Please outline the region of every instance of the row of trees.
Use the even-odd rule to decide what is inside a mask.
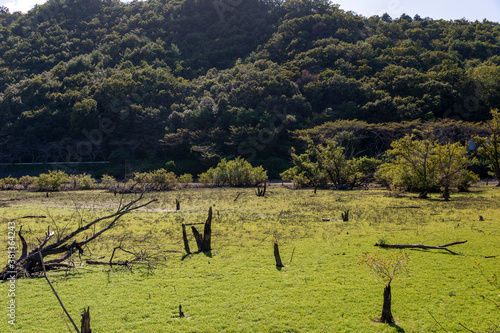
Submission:
[[[336,134],[333,139],[317,144],[309,137],[304,138],[308,145],[304,153],[298,154],[292,149],[291,155],[293,166],[281,174],[282,180],[290,180],[298,186],[318,188],[332,185],[336,190],[349,189],[376,181],[393,188],[419,192],[420,198],[426,198],[428,192],[441,190],[445,200],[449,200],[451,189],[465,191],[480,178],[468,168],[476,161],[475,153],[468,150],[472,144],[478,146],[476,155],[488,161],[491,175],[500,180],[500,115],[497,109],[491,111],[492,120],[488,122],[489,136],[475,136],[472,141],[464,143],[438,140],[430,129],[416,130],[391,143],[391,149],[386,151],[383,160],[367,157],[356,157],[356,139],[352,132],[343,131]],[[224,159],[216,166],[199,175],[199,182],[207,186],[256,186],[268,179],[267,173],[262,166],[254,167],[245,159],[239,157],[230,161]],[[61,171],[52,171],[37,177],[24,176],[18,180],[11,177],[0,179],[0,185],[4,188],[14,188],[18,185],[43,190],[58,190],[62,187],[74,189],[90,189],[96,187],[96,182],[90,175],[68,175]],[[103,187],[115,190],[130,188],[138,184],[145,186],[150,184],[152,190],[169,190],[175,188],[179,183],[187,184],[193,181],[192,174],[187,174],[177,177],[173,172],[161,169],[148,172],[135,172],[125,185],[119,183],[112,176],[104,175],[101,182]]]
[[[21,189],[39,191],[80,190],[86,190],[100,188],[116,192],[143,191],[146,186],[150,191],[171,190],[180,187],[186,187],[193,182],[193,176],[189,174],[178,175],[163,168],[147,172],[134,172],[129,179],[122,182],[111,176],[104,174],[99,182],[89,174],[73,174],[69,175],[65,172],[60,170],[54,170],[41,174],[37,177],[27,175],[20,178],[8,177],[0,179],[0,189],[7,190]],[[261,166],[255,168],[247,161],[241,158],[230,161],[222,160],[215,168],[211,168],[198,176],[199,182],[207,186],[255,186],[268,180],[267,173]]]
[[[372,158],[363,157],[355,158],[352,143],[349,139],[353,133],[340,132],[334,139],[315,145],[312,140],[308,139],[308,147],[304,154],[291,153],[294,166],[281,174],[283,180],[290,180],[299,186],[307,186],[317,188],[331,183],[337,189],[350,188],[368,182],[377,181],[387,186],[408,191],[419,191],[419,197],[426,199],[428,192],[442,190],[444,200],[449,200],[451,188],[465,191],[475,182],[479,180],[478,175],[468,169],[476,159],[468,150],[471,143],[478,146],[477,152],[480,157],[487,160],[491,175],[500,181],[500,116],[497,109],[490,111],[493,118],[488,124],[491,133],[487,136],[477,136],[470,142],[464,144],[457,142],[441,142],[435,138],[430,130],[421,131],[417,130],[391,143],[391,148],[385,154],[383,162]]]

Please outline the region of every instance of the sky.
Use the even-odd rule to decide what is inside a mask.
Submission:
[[[418,13],[422,18],[429,17],[435,19],[444,19],[449,20],[465,18],[471,21],[487,19],[488,21],[500,22],[500,0],[395,0],[333,0],[333,3],[339,3],[341,8],[347,11],[352,11],[364,16],[381,15],[386,12],[394,18],[398,17],[405,13],[413,17]],[[26,12],[32,8],[37,4],[43,4],[47,0],[0,0],[0,4],[9,8],[10,12],[19,11]],[[235,0],[220,0],[230,3]]]

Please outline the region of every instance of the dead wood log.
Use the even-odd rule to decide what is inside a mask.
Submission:
[[[344,211],[346,212],[341,213],[342,220],[345,222],[348,222],[349,220],[349,210]]]
[[[205,223],[203,238],[203,250],[206,251],[210,251],[211,249],[211,237],[212,231],[211,227],[212,219],[212,207],[209,207],[208,217]]]
[[[421,244],[382,244],[378,243],[374,245],[377,246],[384,248],[396,248],[401,249],[412,248],[427,249],[431,249],[444,250],[449,252],[455,255],[462,255],[447,248],[447,247],[455,245],[462,244],[467,242],[467,240],[465,240],[437,246],[432,246]]]
[[[53,243],[48,245],[49,241],[53,238],[55,232],[50,232],[50,227],[44,238],[37,247],[28,252],[28,246],[22,235],[22,230],[20,237],[23,248],[21,256],[14,265],[8,265],[0,274],[5,281],[8,276],[25,277],[28,278],[35,274],[41,274],[43,270],[41,258],[45,258],[49,256],[60,255],[59,257],[45,262],[45,269],[48,270],[71,266],[62,262],[71,257],[77,251],[81,254],[84,252],[83,247],[90,242],[96,239],[105,232],[113,228],[120,219],[125,215],[148,205],[156,201],[155,199],[143,202],[146,189],[138,197],[126,204],[120,203],[116,212],[96,219],[78,228],[64,237],[58,239]],[[78,236],[98,224],[100,222],[106,222],[106,225],[100,230],[80,241],[74,239]],[[41,257],[37,254],[40,253]]]
[[[204,225],[204,234],[200,234],[194,225],[198,224],[202,224],[204,223],[189,224],[185,224],[186,226],[189,225],[191,226],[193,234],[197,244],[199,252],[206,252],[211,251],[211,237],[212,231],[211,227],[212,221],[212,207],[210,207],[208,213],[208,217]]]
[[[203,246],[203,237],[194,226],[191,226],[192,230],[195,240],[197,244],[198,250],[199,252],[203,252],[204,251]]]
[[[380,320],[383,323],[393,324],[396,322],[395,321],[392,314],[391,305],[392,300],[391,291],[391,287],[390,282],[389,282],[384,289],[384,295],[383,308]]]
[[[267,185],[267,181],[265,181],[264,183],[263,190],[262,188],[261,190],[259,185],[257,185],[256,195],[259,197],[264,197],[266,194]]]
[[[91,333],[92,331],[90,327],[90,317],[89,306],[86,310],[85,308],[84,311],[82,315],[81,324],[81,333]]]
[[[280,256],[278,243],[276,242],[274,242],[274,254],[276,263],[276,267],[281,268],[281,267],[285,267],[282,262]]]

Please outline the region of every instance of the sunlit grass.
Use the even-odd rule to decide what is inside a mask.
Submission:
[[[293,190],[279,186],[272,186],[266,199],[257,197],[252,189],[197,189],[147,194],[159,200],[154,205],[124,217],[119,225],[90,246],[82,257],[75,256],[76,271],[48,273],[70,314],[78,323],[83,307],[90,306],[92,330],[96,332],[394,332],[398,329],[408,332],[442,332],[441,325],[451,332],[465,331],[459,323],[477,331],[485,331],[499,324],[500,309],[482,295],[500,304],[500,291],[488,283],[473,261],[479,261],[485,275],[500,272],[497,258],[483,258],[500,254],[500,190],[492,187],[474,188],[472,193],[456,193],[450,202],[444,202],[436,195],[425,201],[416,199],[410,194],[399,198],[381,189],[344,192],[332,191]],[[61,233],[76,228],[80,220],[88,221],[115,208],[121,198],[108,192],[81,192],[53,193],[47,199],[43,193],[0,192],[3,230],[7,235],[6,221],[26,215],[44,215],[48,217],[18,221],[29,243],[35,245],[48,227]],[[410,250],[410,275],[393,281],[393,312],[398,328],[372,322],[381,314],[383,285],[358,259],[366,252],[391,252],[373,246],[381,238],[390,243],[419,243],[439,245],[461,240],[469,242],[452,248],[465,256],[455,256],[443,251]],[[17,287],[17,325],[12,330],[5,317],[0,322],[0,332],[68,332],[68,323],[55,297],[44,279],[18,280]],[[211,204],[214,210],[212,256],[196,254],[185,257],[180,223],[204,222]],[[90,257],[108,261],[113,248],[121,244],[127,250],[146,253],[156,259],[150,264],[135,264],[132,271],[122,267],[92,266],[81,264]],[[274,236],[278,239],[282,259],[287,268],[276,270],[272,249]],[[350,222],[341,222],[341,213],[350,209]],[[119,252],[115,257],[121,260],[132,259],[130,254]],[[2,303],[7,304],[7,288],[2,284]],[[178,318],[178,304],[183,306],[185,318]],[[175,198],[181,201],[181,211],[175,211]],[[196,247],[190,234],[191,250]],[[331,222],[323,222],[321,218],[330,218]],[[126,201],[136,195],[125,195]],[[5,236],[1,246],[5,248]]]

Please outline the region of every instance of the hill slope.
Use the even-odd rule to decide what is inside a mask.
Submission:
[[[490,108],[498,106],[500,101],[500,25],[493,22],[441,21],[405,16],[393,20],[389,16],[365,18],[348,13],[322,0],[259,1],[159,0],[126,4],[113,0],[53,0],[25,14],[1,12],[0,20],[0,162],[54,162],[109,160],[118,163],[140,160],[161,165],[169,160],[184,161],[184,169],[200,170],[215,163],[221,156],[241,156],[281,167],[291,144],[290,131],[312,127],[340,119],[359,119],[374,123],[392,121],[428,120],[450,118],[477,121],[486,119]]]

